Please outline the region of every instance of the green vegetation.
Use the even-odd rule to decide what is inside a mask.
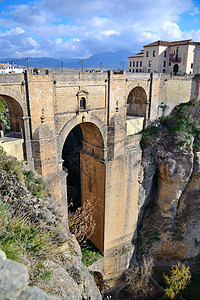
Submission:
[[[158,127],[154,126],[150,127],[138,133],[141,134],[142,134],[142,138],[140,144],[141,149],[145,149],[147,147],[152,143],[153,139],[153,137],[159,133],[159,131]]]
[[[13,216],[10,209],[9,205],[4,203],[0,200],[0,241],[1,249],[6,253],[8,258],[14,260],[19,261],[23,260],[23,255],[34,254],[35,257],[40,256],[44,257],[52,253],[52,246],[53,244],[51,240],[51,235],[47,232],[41,231],[40,227],[33,224],[29,224],[27,219],[15,215]]]
[[[0,147],[0,169],[5,170],[8,176],[12,176],[14,175],[18,181],[22,182],[24,177],[23,175],[23,171],[20,164],[15,157],[7,156],[6,153],[2,147]]]
[[[172,135],[174,139],[175,144],[180,145],[187,144],[189,145],[193,139],[193,137],[195,138],[199,133],[200,135],[199,112],[199,107],[195,106],[194,105],[190,100],[188,103],[183,103],[177,106],[171,114],[171,115],[160,119],[162,123],[163,124],[167,127],[169,131]]]
[[[163,275],[165,281],[167,286],[165,290],[165,293],[167,297],[171,299],[175,299],[180,293],[181,291],[185,289],[188,284],[190,283],[191,275],[189,268],[179,262],[177,263],[179,264],[171,266],[170,275]]]
[[[59,253],[59,244],[54,238],[56,232],[48,232],[39,225],[35,225],[34,223],[30,223],[27,218],[15,215],[12,214],[10,205],[4,203],[0,200],[0,247],[6,254],[8,259],[11,259],[20,262],[24,262],[29,259],[32,263],[31,276],[32,280],[36,281],[38,277],[45,279],[51,275],[51,271],[45,267],[45,262],[48,258],[53,256]]]
[[[8,112],[8,108],[6,102],[3,100],[4,99],[0,97],[0,121],[2,121],[4,123],[5,127],[6,130],[10,130],[10,118]]]
[[[46,191],[44,182],[41,177],[37,176],[36,175],[34,172],[30,171],[25,171],[25,170],[23,171],[24,179],[25,183],[28,189],[32,194],[33,195],[37,197],[37,198],[44,199],[45,195],[46,195]]]
[[[98,249],[93,245],[93,243],[88,240],[87,239],[83,246],[81,250],[82,256],[82,261],[86,266],[90,266],[91,265],[95,262],[102,258],[102,255]]]
[[[12,176],[14,175],[19,182],[24,182],[27,188],[31,193],[32,195],[38,197],[36,198],[44,199],[47,193],[46,190],[44,182],[41,177],[35,174],[34,172],[30,171],[26,171],[22,169],[21,165],[17,159],[15,157],[7,156],[5,151],[4,151],[2,147],[0,147],[0,168],[6,172],[8,176]]]
[[[94,250],[85,248],[84,248],[81,250],[82,254],[82,261],[86,266],[90,266],[91,265],[95,262],[102,258],[102,255],[98,252]]]
[[[51,271],[48,267],[48,259],[57,257],[60,252],[60,247],[62,243],[60,239],[60,235],[62,224],[56,227],[56,225],[49,225],[44,217],[39,219],[39,212],[36,218],[35,215],[37,208],[33,211],[33,203],[26,198],[31,196],[31,194],[41,199],[45,197],[46,193],[45,186],[41,178],[37,175],[30,171],[24,171],[16,158],[6,155],[5,151],[0,147],[0,175],[1,179],[0,184],[0,247],[6,254],[8,259],[10,259],[27,264],[31,263],[30,284],[35,284],[39,279],[47,281],[51,276]],[[26,191],[25,184],[30,192],[30,194]],[[28,209],[28,205],[30,205],[30,212]],[[26,200],[22,200],[24,196]]]
[[[41,279],[46,282],[48,282],[51,278],[52,274],[52,270],[47,266],[45,266],[45,263],[41,262],[37,262],[34,269],[32,269],[30,273],[30,277],[32,282],[37,283],[38,280]]]

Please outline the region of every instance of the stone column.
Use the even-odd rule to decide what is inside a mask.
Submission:
[[[30,136],[29,124],[28,119],[29,121],[30,117],[22,117],[22,118],[24,122],[24,135],[25,151],[25,157],[26,159],[29,163],[29,169],[33,170],[34,168],[33,159],[32,150],[32,146]]]

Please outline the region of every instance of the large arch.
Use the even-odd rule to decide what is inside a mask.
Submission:
[[[104,219],[105,185],[105,174],[104,151],[104,140],[100,130],[93,122],[81,122],[73,127],[68,134],[63,144],[62,153],[63,167],[68,170],[68,179],[67,183],[69,187],[68,196],[68,205],[70,204],[76,209],[81,205],[85,208],[87,203],[95,209],[92,211],[94,223],[96,224],[95,229],[90,238],[91,242],[103,253],[104,245]]]
[[[72,129],[77,125],[88,122],[93,124],[96,125],[96,126],[101,134],[103,140],[104,146],[105,148],[106,142],[107,129],[105,125],[96,115],[92,115],[92,116],[83,122],[83,120],[81,123],[81,117],[79,120],[76,116],[72,118],[67,122],[66,123],[60,131],[59,135],[58,136],[58,156],[60,160],[62,157],[62,151],[66,138]],[[104,155],[106,154],[106,150],[104,153]],[[104,157],[104,158],[105,159],[107,157]]]
[[[144,88],[140,86],[136,86],[138,87],[134,87],[129,93],[127,100],[127,115],[130,116],[135,116],[142,117],[146,118],[147,100],[147,94]]]

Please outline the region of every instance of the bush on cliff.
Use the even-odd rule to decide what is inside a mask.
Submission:
[[[6,253],[7,258],[31,265],[29,269],[30,273],[30,283],[34,283],[39,278],[48,278],[51,272],[45,266],[45,260],[53,257],[58,254],[60,245],[67,240],[67,233],[65,231],[61,212],[56,205],[55,201],[51,199],[46,199],[47,193],[42,179],[31,171],[24,171],[16,158],[6,155],[4,150],[0,147],[0,233],[0,248]]]
[[[134,265],[124,273],[124,280],[126,284],[127,288],[133,299],[142,299],[147,297],[151,295],[152,294],[153,286],[151,282],[150,277],[152,275],[153,269],[153,260],[150,256],[150,258],[144,258],[143,262],[140,264],[138,263]]]
[[[167,285],[166,290],[165,288],[165,293],[168,298],[173,299],[179,295],[181,291],[185,289],[188,284],[190,283],[191,275],[189,268],[179,262],[178,261],[177,265],[173,265],[171,268],[170,273],[169,275],[163,275],[165,281]]]

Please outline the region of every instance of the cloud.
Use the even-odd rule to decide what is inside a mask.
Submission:
[[[11,10],[9,14],[13,19],[16,23],[31,26],[40,26],[44,24],[50,23],[54,19],[53,14],[52,12],[41,10],[37,7],[36,6],[20,5],[9,6]]]
[[[194,7],[194,10],[189,14],[193,16],[194,16],[199,14],[200,12],[198,7]]]
[[[15,5],[7,7],[6,11],[1,12],[0,24],[1,28],[0,35],[0,46],[1,56],[10,54],[14,57],[19,56],[28,56],[69,57],[87,57],[95,53],[106,51],[110,51],[114,52],[120,50],[139,51],[143,45],[159,39],[168,40],[177,40],[187,38],[192,38],[196,40],[200,40],[200,32],[194,30],[183,32],[178,24],[180,14],[185,13],[196,15],[200,12],[194,5],[192,0],[114,0],[49,0],[34,0],[25,5]],[[3,46],[3,40],[9,52],[4,51]]]

